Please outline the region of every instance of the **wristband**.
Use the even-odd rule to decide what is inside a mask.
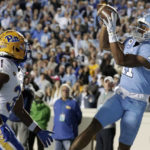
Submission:
[[[109,33],[109,43],[117,42],[118,40],[117,39],[117,35],[114,33]]]
[[[30,131],[34,131],[37,126],[37,123],[34,121],[33,121],[28,128]]]

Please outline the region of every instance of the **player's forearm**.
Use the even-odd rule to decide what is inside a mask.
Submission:
[[[32,130],[35,134],[36,133],[42,129],[33,121],[33,120],[25,109],[22,109],[22,111],[16,114],[27,127],[30,128],[30,126],[32,126],[31,129],[28,130]],[[34,128],[33,125],[32,124],[34,124]]]
[[[18,118],[20,118],[21,121],[28,127],[30,131],[32,131],[36,133],[41,130],[40,127],[35,123],[37,122],[34,122],[32,118],[31,118],[29,114],[23,107],[23,99],[22,95],[20,95],[19,100],[17,100],[13,109],[13,111]]]
[[[150,63],[144,58],[140,56],[137,56],[133,54],[124,54],[122,50],[121,49],[120,45],[115,42],[116,43],[112,43],[110,44],[112,53],[115,60],[117,64],[122,66],[129,67],[138,67],[143,66],[149,69],[150,67]]]
[[[108,36],[107,29],[103,24],[102,28],[101,28],[99,33],[98,34],[99,44],[100,42],[99,46],[100,44],[100,49],[102,52],[105,48],[105,50],[110,50],[110,46]]]
[[[113,42],[115,43],[110,43],[110,48],[113,56],[115,60],[118,65],[124,65],[124,58],[125,56],[118,43],[119,42]]]
[[[110,43],[110,45],[111,51],[116,63],[119,65],[129,67],[137,67],[141,65],[142,64],[137,63],[139,62],[135,63],[136,60],[134,55],[128,54],[124,54],[120,47],[118,42],[113,42],[115,43]]]

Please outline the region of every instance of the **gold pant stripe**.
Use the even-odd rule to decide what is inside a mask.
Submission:
[[[7,142],[4,142],[4,139],[3,139],[1,140],[0,141],[0,145],[1,145],[3,149],[8,150],[13,150],[15,149],[11,146],[12,145]]]

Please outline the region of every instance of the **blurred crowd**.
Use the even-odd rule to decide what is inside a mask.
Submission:
[[[32,84],[34,90],[40,89],[44,91],[44,99],[48,104],[53,105],[56,100],[60,97],[60,92],[59,90],[62,83],[66,83],[70,85],[72,89],[72,96],[78,99],[82,99],[82,95],[85,91],[93,97],[92,103],[90,101],[88,106],[83,106],[81,107],[96,108],[97,103],[97,99],[103,89],[103,80],[105,76],[112,76],[114,79],[114,88],[118,83],[121,72],[121,67],[116,65],[110,53],[105,51],[101,52],[99,44],[97,34],[101,27],[98,20],[96,6],[101,0],[28,0],[0,0],[0,32],[9,29],[13,29],[22,33],[28,41],[30,45],[30,49],[32,50],[31,59],[27,61],[27,63],[23,64],[25,68],[24,72],[30,76],[30,81]],[[123,41],[126,37],[130,36],[132,26],[136,26],[136,19],[146,13],[150,13],[150,3],[142,0],[121,0],[123,1],[115,0],[107,0],[118,10],[120,17],[121,25],[116,28],[119,36],[119,39]]]
[[[100,50],[97,35],[102,25],[98,22],[96,5],[103,0],[0,0],[0,32],[9,29],[13,29],[22,33],[28,41],[30,45],[30,49],[32,50],[31,59],[24,64],[25,69],[23,71],[29,78],[30,82],[29,86],[35,91],[39,89],[44,92],[44,99],[49,105],[53,105],[54,103],[61,95],[60,90],[61,84],[66,83],[71,86],[72,91],[71,93],[72,97],[78,100],[81,104],[82,108],[97,108],[97,100],[104,88],[103,83],[105,77],[109,76],[113,77],[113,89],[119,82],[122,67],[116,65],[114,60],[112,57],[110,52],[104,50],[103,52]],[[150,13],[150,2],[142,0],[109,0],[107,1],[118,10],[120,17],[121,25],[117,27],[119,38],[122,41],[131,34],[132,26],[136,25],[136,19],[146,13]],[[81,103],[85,96],[83,95],[90,95],[86,104]]]

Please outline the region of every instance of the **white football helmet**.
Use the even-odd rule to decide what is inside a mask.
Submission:
[[[150,14],[147,14],[137,20],[138,26],[137,28],[136,26],[136,31],[134,31],[133,36],[137,41],[141,42],[145,40],[150,40]]]

